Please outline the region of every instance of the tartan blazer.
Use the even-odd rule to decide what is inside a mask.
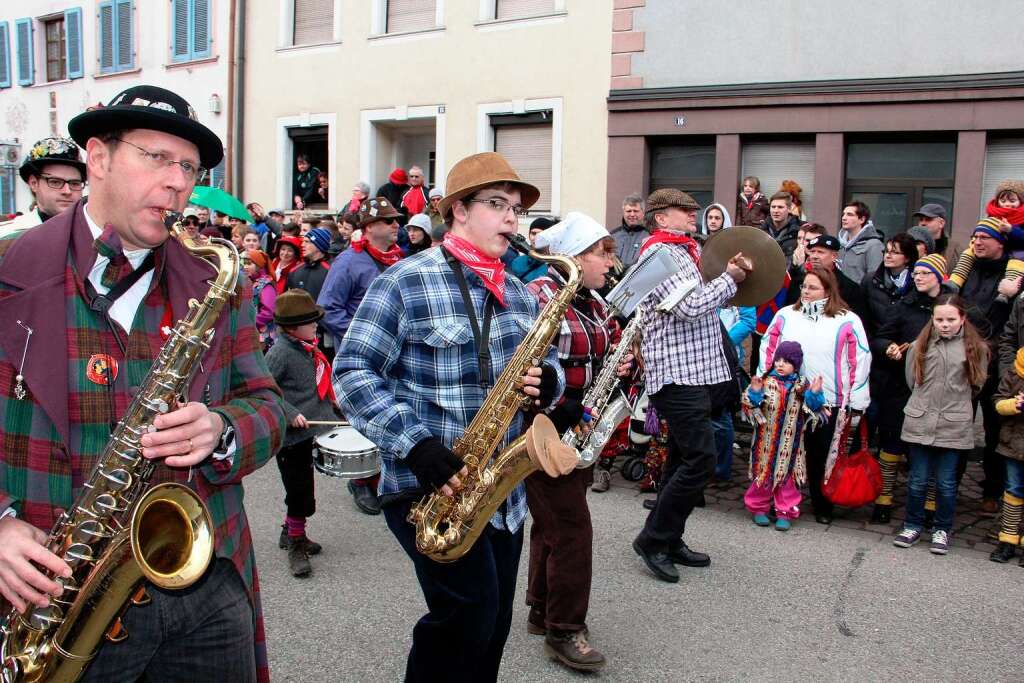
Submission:
[[[106,441],[82,436],[88,431],[71,424],[71,412],[90,428],[90,411],[109,411],[109,403],[91,398],[96,389],[78,375],[85,362],[75,353],[82,340],[96,341],[109,332],[103,319],[90,311],[72,265],[73,242],[79,244],[78,270],[85,278],[96,256],[91,243],[83,248],[84,200],[38,227],[0,239],[0,508],[14,507],[19,518],[49,532],[62,509],[72,506]],[[250,593],[256,627],[256,658],[261,680],[269,680],[255,560],[243,499],[242,478],[264,464],[279,449],[285,428],[281,393],[265,365],[254,323],[251,286],[241,277],[242,284],[220,313],[213,341],[190,388],[190,400],[204,400],[234,428],[236,449],[230,459],[218,462],[210,458],[194,468],[189,482],[189,470],[158,465],[153,481],[175,481],[189,486],[205,500],[214,522],[216,556],[233,562]],[[203,300],[215,271],[171,238],[157,252],[153,282],[136,315],[128,347],[128,358],[117,358],[129,382],[140,382],[161,344],[160,323],[169,308],[175,322],[187,314],[189,299]],[[33,329],[21,370],[28,395],[22,401],[14,397],[14,390],[27,335],[17,320]],[[120,412],[131,398],[122,390],[115,405]]]

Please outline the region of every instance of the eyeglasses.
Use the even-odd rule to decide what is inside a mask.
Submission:
[[[205,178],[208,172],[208,170],[189,161],[178,161],[167,158],[167,156],[159,152],[151,152],[133,143],[120,138],[114,138],[115,140],[131,146],[137,149],[154,170],[161,170],[172,165],[178,165],[181,169],[187,180],[191,182],[202,182]]]
[[[912,277],[924,277],[928,276],[933,275],[932,271],[928,270],[916,270],[912,272]]]
[[[527,215],[528,209],[520,205],[513,205],[505,199],[498,197],[492,197],[481,199],[471,199],[467,202],[479,203],[488,205],[493,210],[503,214],[507,213],[510,209],[517,218]]]
[[[40,174],[39,178],[45,182],[50,189],[61,190],[66,184],[71,191],[81,191],[86,184],[86,181],[74,179],[66,179],[54,176],[44,174]]]
[[[904,255],[899,249],[886,248],[883,252],[887,255],[902,256]]]

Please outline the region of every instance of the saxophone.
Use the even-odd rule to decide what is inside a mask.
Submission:
[[[239,265],[237,249],[228,241],[214,238],[208,245],[183,236],[180,222],[171,231],[195,257],[215,257],[217,274],[202,302],[190,299],[188,315],[176,323],[133,400],[70,509],[60,515],[45,544],[71,567],[73,574],[67,579],[47,574],[65,589],[45,607],[29,606],[23,614],[11,609],[2,626],[3,643],[0,647],[0,681],[74,681],[79,678],[105,639],[115,644],[128,636],[119,619],[127,607],[149,603],[143,580],[165,589],[187,588],[204,574],[213,555],[214,527],[205,503],[188,487],[174,482],[148,486],[157,464],[141,456],[140,438],[152,429],[153,418],[168,411],[185,395],[204,352],[209,348],[218,314],[235,290]]]
[[[567,282],[545,306],[462,436],[456,439],[452,449],[469,469],[460,489],[451,497],[436,492],[426,496],[410,510],[408,520],[416,525],[416,544],[419,551],[437,562],[453,562],[468,552],[488,524],[491,517],[517,484],[535,470],[543,469],[553,476],[570,472],[576,464],[576,454],[556,450],[560,439],[549,419],[541,414],[537,415],[531,428],[512,442],[496,457],[491,457],[519,410],[531,402],[521,394],[521,377],[534,363],[542,360],[560,327],[561,321],[582,283],[582,271],[573,258],[557,255],[545,255],[532,251],[523,236],[513,235],[510,239],[512,246],[539,261],[556,264],[566,271]]]
[[[562,443],[575,449],[579,454],[578,468],[589,467],[595,463],[603,448],[617,427],[631,412],[632,407],[626,397],[618,390],[620,383],[617,370],[622,360],[632,349],[634,340],[642,330],[640,324],[644,310],[638,309],[623,331],[617,348],[606,357],[602,369],[583,399],[583,405],[591,409],[599,415],[597,422],[586,435],[571,429],[567,430],[561,439]]]

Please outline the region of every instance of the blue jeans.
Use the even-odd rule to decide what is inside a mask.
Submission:
[[[905,527],[919,531],[923,531],[924,513],[924,505],[929,479],[933,476],[936,486],[936,510],[934,520],[934,529],[949,532],[952,527],[955,510],[957,490],[957,468],[961,455],[961,451],[920,445],[909,443],[910,468],[907,486],[907,497]]]
[[[1005,491],[1011,495],[1018,498],[1024,498],[1024,461],[1004,457],[1005,463]]]
[[[717,461],[715,471],[715,478],[721,481],[730,481],[732,472],[733,445],[735,438],[733,417],[730,411],[726,408],[717,419],[712,419],[712,424],[717,454]]]

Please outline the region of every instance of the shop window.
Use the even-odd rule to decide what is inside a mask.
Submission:
[[[716,150],[714,142],[703,142],[695,141],[691,143],[655,144],[651,150],[650,186],[648,192],[663,188],[676,188],[688,192],[703,208],[713,201]]]

